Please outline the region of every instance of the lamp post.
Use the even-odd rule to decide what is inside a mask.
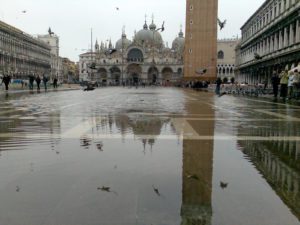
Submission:
[[[165,23],[164,21],[162,25],[160,28],[154,29],[152,30],[153,34],[153,38],[152,49],[152,68],[154,72],[155,64],[156,64],[155,61],[154,53],[155,43],[155,32],[161,31],[162,33],[165,29],[164,25]]]
[[[90,74],[90,81],[92,81],[93,75],[93,67],[92,69],[93,65],[93,30],[91,27],[91,59]]]
[[[122,43],[121,41],[122,45],[122,48],[121,55],[122,53],[121,58],[122,56],[121,63],[121,77],[122,85],[124,85],[124,70],[123,72],[124,67],[123,69],[124,63],[124,45],[125,31],[125,27],[123,27],[122,34]]]

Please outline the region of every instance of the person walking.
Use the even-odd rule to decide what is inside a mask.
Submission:
[[[280,75],[280,98],[281,96],[284,101],[286,100],[287,94],[288,88],[287,90],[288,84],[288,79],[289,79],[288,75],[288,71],[286,68],[285,71],[283,71]]]
[[[47,89],[47,85],[48,79],[45,75],[44,73],[42,79],[43,80],[43,84],[46,92]]]
[[[273,89],[273,94],[275,99],[277,99],[278,93],[278,86],[280,82],[280,80],[276,71],[273,71],[272,78],[271,76],[271,81]]]
[[[295,76],[294,72],[290,72],[289,76],[288,77],[288,99],[292,99],[294,94],[294,80]]]
[[[299,99],[300,93],[300,75],[298,70],[297,69],[295,70],[294,71],[293,87],[294,97],[297,99]]]
[[[39,75],[38,74],[35,80],[37,84],[37,89],[39,92],[40,88],[41,79]]]
[[[58,79],[55,77],[53,81],[53,88],[57,88],[57,85]]]
[[[11,77],[8,75],[4,75],[4,77],[2,79],[2,83],[6,84],[5,85],[5,90],[8,91],[10,82],[11,82]]]
[[[217,77],[216,84],[216,88],[215,93],[220,96],[221,95],[220,90],[221,92],[221,87],[222,81],[220,77],[218,79]]]
[[[35,79],[34,75],[29,75],[29,89],[32,90],[33,90],[33,84]]]

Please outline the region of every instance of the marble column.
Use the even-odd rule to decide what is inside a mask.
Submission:
[[[294,43],[294,33],[293,24],[294,23],[290,24],[289,31],[290,29],[289,36],[289,46],[292,46]]]
[[[277,51],[278,49],[278,33],[275,33],[274,38],[274,51]]]
[[[296,43],[299,43],[300,41],[300,24],[299,19],[297,19],[296,24]]]
[[[273,34],[270,38],[270,52],[273,53],[274,51],[274,40],[275,38]]]
[[[283,48],[282,43],[283,43],[282,32],[284,31],[280,30],[279,31],[279,40],[278,49],[282,49]]]
[[[284,5],[285,0],[281,0],[281,7],[280,11],[283,12],[285,11],[285,3]]]
[[[284,41],[283,46],[283,47],[287,47],[288,45],[288,27],[285,27],[284,30],[284,36],[283,41],[284,39],[283,43]]]

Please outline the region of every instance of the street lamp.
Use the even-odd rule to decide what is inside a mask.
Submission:
[[[124,67],[123,69],[124,65],[124,40],[126,36],[125,33],[125,26],[123,26],[122,33],[122,40],[121,38],[122,42],[120,43],[122,43],[121,58],[122,56],[121,61],[121,75],[122,85],[124,85]]]
[[[165,23],[164,21],[162,25],[160,28],[155,29],[155,26],[153,30],[152,28],[153,35],[152,50],[152,68],[154,72],[155,69],[155,63],[156,65],[155,60],[154,52],[155,44],[155,32],[161,31],[162,33],[165,29],[164,25]],[[152,23],[153,24],[154,24],[153,20]]]

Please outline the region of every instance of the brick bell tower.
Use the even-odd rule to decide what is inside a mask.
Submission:
[[[217,66],[217,30],[218,0],[186,0],[186,36],[185,41],[184,64],[184,80],[215,80],[217,76],[216,70]]]

